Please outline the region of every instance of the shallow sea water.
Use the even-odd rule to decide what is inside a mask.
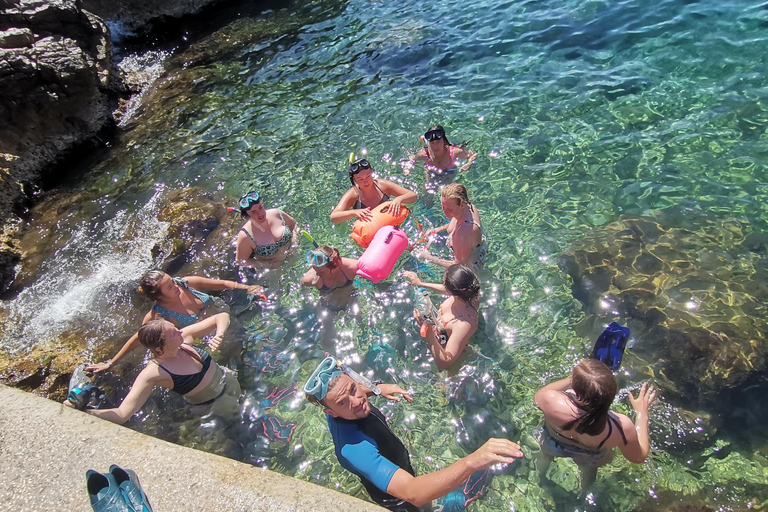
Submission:
[[[444,467],[482,444],[490,436],[506,436],[522,444],[527,458],[496,471],[485,493],[469,510],[656,510],[687,505],[718,510],[764,510],[768,503],[768,442],[761,431],[700,437],[710,420],[705,411],[683,411],[662,397],[651,416],[653,453],[644,465],[630,465],[620,456],[601,470],[587,502],[579,502],[578,470],[569,460],[559,460],[542,476],[532,461],[538,448],[531,435],[542,417],[531,401],[535,391],[549,379],[564,375],[588,350],[606,317],[590,318],[572,294],[570,280],[557,266],[557,257],[593,230],[625,215],[653,217],[671,206],[740,222],[756,234],[768,230],[768,90],[767,67],[768,4],[764,2],[618,1],[482,1],[472,4],[436,2],[315,2],[238,18],[213,33],[190,34],[191,45],[165,61],[166,70],[118,138],[78,171],[78,182],[63,185],[64,193],[81,194],[83,208],[57,222],[51,253],[30,286],[5,305],[3,347],[18,351],[76,330],[94,360],[114,351],[138,324],[146,305],[131,290],[139,276],[152,266],[151,245],[163,237],[167,226],[154,217],[168,190],[193,185],[235,198],[252,188],[262,191],[266,205],[283,207],[320,242],[338,247],[344,255],[360,254],[347,224],[331,225],[327,216],[348,185],[346,165],[350,152],[368,157],[379,175],[423,192],[423,174],[419,166],[406,176],[404,163],[428,125],[441,123],[454,143],[465,141],[480,155],[470,171],[460,176],[480,212],[491,251],[483,273],[483,321],[462,369],[453,374],[438,374],[411,318],[411,289],[397,276],[379,285],[356,281],[357,295],[344,313],[316,310],[317,294],[298,287],[307,241],[279,277],[267,276],[272,299],[259,311],[239,317],[229,336],[246,350],[233,350],[220,361],[238,369],[245,397],[243,422],[199,421],[190,416],[176,397],[160,392],[129,424],[132,428],[239,459],[364,497],[360,484],[336,462],[323,416],[291,388],[309,374],[327,349],[376,378],[395,381],[416,394],[414,404],[379,404],[412,453],[419,474]],[[655,373],[654,360],[633,356],[631,348],[622,368],[616,410],[630,412],[626,394]],[[182,272],[216,275],[231,267],[232,254],[194,255]],[[425,226],[444,223],[439,207],[420,200],[413,211]],[[402,258],[398,266],[438,281],[439,269]],[[317,317],[329,313],[335,334],[326,334]],[[49,207],[44,201],[33,213],[31,224]],[[755,407],[764,416],[768,406],[763,398]],[[419,236],[411,222],[405,230]]]

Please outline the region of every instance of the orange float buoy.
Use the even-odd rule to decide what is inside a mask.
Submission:
[[[352,238],[364,248],[368,247],[379,229],[385,226],[391,226],[398,225],[405,221],[410,212],[408,208],[401,206],[399,215],[396,217],[389,213],[389,209],[391,205],[391,201],[387,201],[379,205],[371,210],[372,219],[365,221],[359,218],[355,223],[350,237]]]

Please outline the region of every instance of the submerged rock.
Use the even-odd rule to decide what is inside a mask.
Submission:
[[[559,265],[573,280],[573,294],[599,322],[622,316],[629,323],[637,342],[631,351],[649,363],[651,373],[682,400],[711,407],[728,407],[728,397],[750,386],[768,366],[768,321],[766,317],[768,298],[768,270],[757,242],[761,237],[749,236],[750,227],[739,220],[715,218],[702,212],[686,209],[670,209],[660,213],[659,218],[628,217],[602,227],[586,237],[581,244],[560,256]]]

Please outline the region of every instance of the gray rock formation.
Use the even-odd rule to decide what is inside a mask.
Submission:
[[[119,98],[126,93],[120,75],[112,60],[112,46],[109,29],[101,19],[83,9],[79,0],[0,0],[0,224],[6,227],[5,240],[0,247],[0,290],[4,290],[13,278],[13,267],[18,261],[19,255],[12,242],[7,239],[8,230],[28,206],[30,196],[39,183],[55,171],[55,166],[77,151],[97,143],[114,129],[113,111],[117,106]]]
[[[185,15],[198,13],[204,8],[223,0],[123,0],[119,1],[113,0],[83,0],[84,7],[104,19],[110,21],[120,22],[128,32],[141,33],[148,31],[152,24],[165,22],[170,18],[178,18]]]

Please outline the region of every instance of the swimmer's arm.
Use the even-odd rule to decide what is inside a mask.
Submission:
[[[433,329],[427,329],[427,339],[430,350],[435,360],[438,370],[442,371],[450,367],[464,350],[473,332],[471,325],[467,322],[461,321],[456,323],[451,332],[451,334],[444,347],[440,344],[435,335]]]
[[[400,402],[402,400],[396,395],[402,395],[408,402],[412,402],[414,398],[399,386],[395,384],[390,384],[382,383],[377,385],[383,397],[396,402]],[[370,396],[374,395],[374,392],[364,386],[362,386],[366,391],[366,395]]]
[[[427,156],[425,148],[421,148],[416,154],[409,156],[409,160],[412,161],[425,161],[427,160]]]
[[[518,445],[506,439],[497,439],[491,438],[481,448],[444,469],[431,473],[415,477],[402,469],[398,469],[390,480],[386,492],[419,507],[451,492],[464,482],[475,472],[483,470],[496,463],[512,463],[515,459],[524,456]]]
[[[99,373],[108,369],[129,352],[133,350],[140,345],[138,338],[138,332],[132,335],[114,357],[102,363],[98,363],[86,367],[86,370],[92,371],[95,373]],[[155,318],[155,314],[151,311],[147,313],[142,321],[142,325]]]
[[[186,276],[184,278],[189,286],[197,290],[206,291],[239,290],[237,289],[246,290],[253,294],[263,291],[263,287],[256,285],[251,286],[233,281],[220,279],[212,279],[199,276]]]
[[[156,381],[160,380],[161,376],[150,376],[151,369],[147,367],[138,375],[131,389],[119,407],[111,409],[90,409],[85,412],[100,418],[120,425],[124,423],[144,405],[150,396]]]
[[[255,268],[262,268],[266,266],[263,263],[251,257],[253,250],[249,245],[250,240],[241,231],[238,235],[236,246],[236,262],[239,266]]]
[[[463,172],[468,171],[475,161],[477,154],[475,151],[470,151],[462,150],[455,154],[455,158],[468,158],[467,162],[459,168],[459,172]]]
[[[313,269],[311,269],[305,273],[300,282],[301,285],[306,286],[313,286],[319,289],[321,288],[323,283],[322,280]]]
[[[437,227],[436,227],[428,231],[428,235],[430,234],[434,234],[447,230],[450,224],[451,223],[447,223],[441,226]]]
[[[212,350],[216,350],[228,328],[230,321],[229,313],[223,312],[204,319],[201,321],[188,326],[180,330],[185,344],[192,344],[195,339],[208,333],[215,328],[217,332],[209,344]]]
[[[458,262],[455,261],[442,259],[435,256],[426,251],[422,250],[417,252],[416,256],[422,258],[426,261],[437,265],[442,267],[447,268]]]
[[[443,284],[433,283],[426,282],[420,279],[416,273],[411,271],[403,271],[403,275],[413,286],[423,287],[436,292],[440,293],[444,295],[449,295]]]
[[[361,209],[357,210],[351,209],[355,202],[357,195],[356,189],[352,187],[343,195],[339,202],[330,214],[330,220],[334,223],[339,223],[356,217],[360,218],[365,216],[364,212],[368,211],[368,209]],[[369,212],[367,216],[371,216]]]
[[[636,413],[634,425],[629,418],[623,415],[620,415],[621,424],[627,438],[627,444],[620,444],[619,447],[623,455],[631,462],[636,463],[640,463],[644,462],[650,452],[650,443],[648,431],[648,410],[651,404],[655,401],[656,395],[656,389],[652,386],[648,387],[647,383],[644,383],[636,399],[630,391],[629,399]]]

